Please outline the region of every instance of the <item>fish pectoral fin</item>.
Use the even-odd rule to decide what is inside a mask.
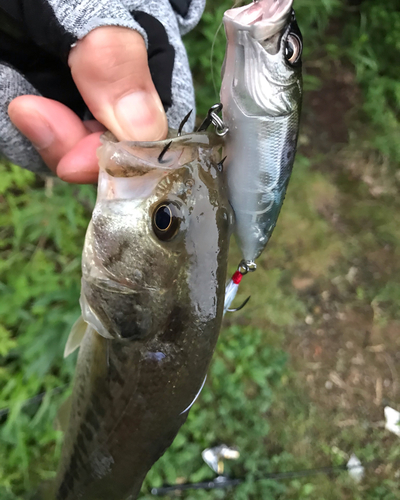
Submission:
[[[56,430],[60,430],[66,432],[70,417],[72,405],[72,398],[70,395],[60,406],[57,412],[57,414],[53,425]]]
[[[75,351],[80,345],[86,332],[88,325],[83,319],[81,315],[74,324],[69,335],[64,351],[64,358],[68,357],[71,353]]]

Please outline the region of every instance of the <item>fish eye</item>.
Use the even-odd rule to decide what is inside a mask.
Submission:
[[[155,208],[152,218],[152,224],[153,230],[158,239],[162,241],[170,241],[176,236],[182,220],[181,210],[176,203],[168,201],[164,201]]]
[[[302,52],[302,43],[299,37],[295,33],[290,33],[286,41],[285,52],[285,56],[288,63],[292,65],[296,64],[300,59]]]

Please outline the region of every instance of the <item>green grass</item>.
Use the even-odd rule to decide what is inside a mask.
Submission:
[[[20,409],[23,401],[38,393],[49,391],[70,381],[74,370],[74,360],[63,360],[62,353],[71,325],[79,314],[80,257],[83,239],[95,193],[94,188],[86,186],[78,188],[57,182],[50,192],[30,173],[13,166],[0,165],[3,183],[0,195],[1,214],[0,311],[1,323],[0,408],[10,407],[11,411],[6,421],[0,428],[0,486],[7,494],[12,491],[19,493],[30,489],[33,481],[45,479],[54,468],[54,451],[59,444],[61,436],[54,431],[52,424],[61,397],[45,398],[42,405],[34,405],[24,410]]]
[[[382,2],[367,0],[355,7],[342,0],[296,0],[295,7],[305,42],[305,87],[310,96],[327,88],[334,68],[352,75],[350,86],[357,97],[346,123],[350,135],[346,144],[330,144],[330,150],[320,147],[319,132],[311,127],[312,99],[306,101],[300,150],[279,223],[255,275],[245,277],[237,301],[253,296],[243,311],[226,317],[206,387],[173,445],[148,475],[142,497],[150,500],[150,488],[167,482],[200,481],[213,476],[201,459],[202,449],[222,442],[240,448],[240,460],[227,464],[229,474],[248,479],[236,490],[186,493],[180,498],[302,500],[394,500],[400,498],[397,485],[400,454],[398,439],[380,427],[385,403],[400,409],[396,376],[400,339],[400,319],[398,309],[400,274],[399,146],[400,76],[398,66],[400,19],[396,0]],[[58,408],[67,393],[50,391],[71,382],[76,357],[61,358],[70,327],[79,314],[80,261],[83,239],[95,198],[95,188],[70,186],[60,181],[46,183],[20,168],[3,163],[0,169],[0,408],[10,407],[9,416],[0,416],[0,500],[27,500],[38,484],[54,477],[62,436],[52,425]],[[218,100],[213,88],[213,78],[218,89],[225,44],[223,29],[215,36],[223,12],[231,3],[226,1],[210,5],[198,28],[186,38],[195,81],[199,116]],[[382,465],[370,468],[363,483],[356,485],[346,473],[280,481],[254,481],[264,473],[342,464],[353,452],[364,461],[378,460]],[[23,407],[24,400],[42,392],[49,393],[42,402]],[[239,259],[238,249],[232,244],[229,271],[233,271]]]

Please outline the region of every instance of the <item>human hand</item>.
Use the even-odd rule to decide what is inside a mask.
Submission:
[[[96,181],[98,171],[96,153],[102,131],[109,129],[121,140],[156,140],[164,138],[167,132],[167,115],[169,127],[177,128],[181,120],[194,106],[194,93],[186,53],[180,37],[197,23],[204,5],[204,0],[188,0],[175,9],[168,0],[74,0],[73,4],[65,0],[22,0],[24,8],[16,11],[7,0],[0,0],[0,122],[0,150],[11,162],[38,173],[47,173],[47,166],[65,181],[83,183]],[[184,129],[191,130],[194,124],[194,113]]]
[[[163,106],[153,83],[147,60],[147,50],[142,36],[134,30],[115,26],[108,26],[95,29],[78,42],[71,51],[68,60],[74,82],[92,114],[97,119],[84,122],[69,108],[57,101],[38,96],[27,95],[18,97],[11,102],[8,108],[9,115],[13,123],[34,145],[49,168],[65,181],[79,183],[96,182],[98,170],[96,151],[101,133],[107,128],[120,140],[132,140],[141,141],[160,140],[166,137],[168,126]]]

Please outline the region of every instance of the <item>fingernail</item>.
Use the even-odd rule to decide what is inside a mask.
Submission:
[[[160,99],[155,95],[145,92],[135,92],[124,97],[118,102],[115,108],[115,114],[119,124],[127,136],[127,139],[139,141],[153,141],[163,139],[167,132],[167,122],[165,113]]]

